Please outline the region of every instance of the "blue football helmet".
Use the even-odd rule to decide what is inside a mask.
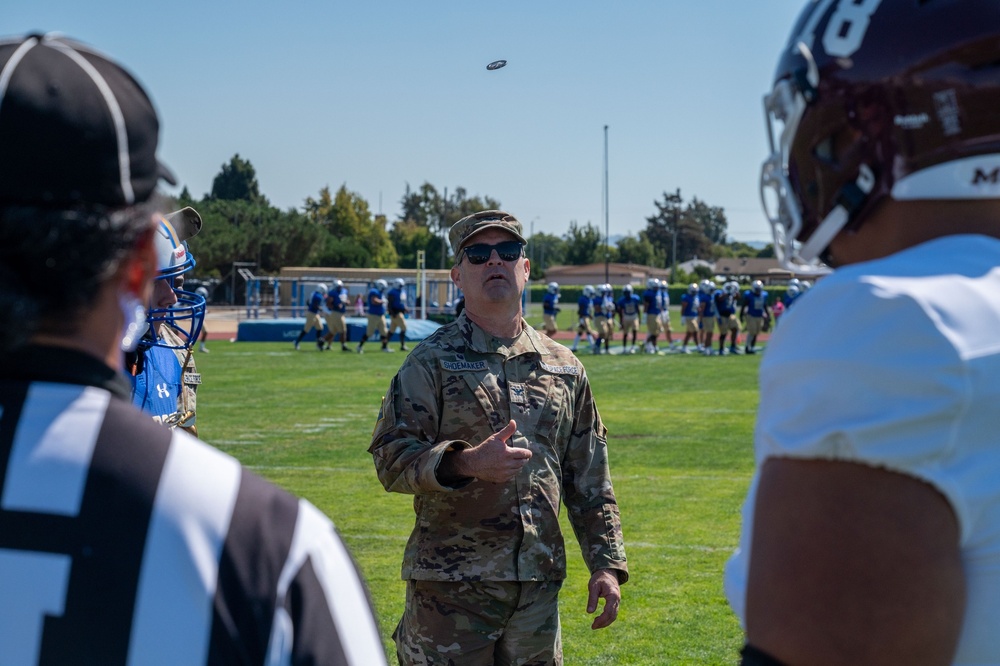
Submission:
[[[170,308],[149,307],[147,314],[148,332],[141,338],[139,346],[145,348],[157,346],[173,349],[187,349],[198,340],[204,321],[207,300],[200,294],[182,289],[183,275],[195,267],[196,263],[188,248],[186,240],[199,232],[202,225],[201,216],[192,208],[188,208],[163,216],[156,227],[155,247],[158,265],[158,275],[156,280],[168,280],[177,300]]]

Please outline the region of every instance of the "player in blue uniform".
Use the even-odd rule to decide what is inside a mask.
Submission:
[[[205,310],[205,300],[200,295],[180,289],[179,284],[184,274],[196,265],[185,241],[200,232],[203,220],[193,208],[189,207],[160,218],[155,241],[158,265],[158,273],[146,319],[146,330],[139,340],[137,350],[126,355],[126,365],[131,383],[133,404],[169,427],[181,427],[196,435],[196,390],[201,381],[190,352],[201,331]]]
[[[706,279],[701,282],[699,289],[699,326],[702,337],[702,353],[706,355],[712,355],[712,342],[718,313],[714,295],[717,286],[711,281]]]
[[[595,293],[594,287],[590,285],[586,285],[578,301],[578,321],[577,332],[571,350],[576,352],[581,337],[585,337],[588,343],[592,348],[594,345],[594,332],[591,324],[594,313],[594,305],[593,300]]]
[[[381,335],[382,351],[387,352],[395,351],[388,347],[388,327],[385,320],[385,313],[386,299],[384,295],[389,286],[385,279],[378,279],[369,291],[367,297],[367,309],[368,323],[365,335],[361,340],[357,348],[357,353],[363,353],[363,345],[372,334],[377,332]]]
[[[320,283],[311,294],[307,303],[307,312],[304,326],[294,343],[294,348],[298,351],[300,343],[307,333],[314,329],[316,330],[316,343],[319,351],[324,351],[323,327],[324,323],[323,310],[328,290],[325,284]]]
[[[639,296],[634,293],[634,288],[630,283],[623,286],[623,295],[617,302],[617,311],[623,334],[623,353],[635,353],[636,351],[642,300]],[[631,333],[631,346],[627,343]]]
[[[689,341],[693,341],[698,351],[702,350],[698,317],[700,304],[698,284],[692,282],[688,287],[686,293],[681,296],[681,317],[685,330],[681,351],[684,353],[690,353],[688,346]]]
[[[594,300],[595,318],[597,322],[598,336],[594,350],[595,355],[601,353],[602,343],[605,353],[610,353],[610,343],[613,338],[616,306],[612,287],[608,282],[600,286],[600,294]]]
[[[557,282],[550,282],[547,286],[546,292],[543,298],[543,326],[545,334],[552,338],[556,334],[558,330],[556,318],[560,310],[558,306],[560,294],[559,293],[559,286]]]
[[[789,284],[785,296],[783,300],[784,308],[786,312],[801,295],[801,289],[799,285],[795,284]]]
[[[394,331],[399,330],[400,340],[400,351],[407,351],[406,343],[406,326],[405,319],[408,312],[406,301],[405,280],[402,278],[397,278],[394,283],[394,287],[388,291],[386,300],[390,321],[387,338],[391,338]]]
[[[346,322],[346,315],[349,299],[349,292],[342,280],[336,279],[327,294],[325,302],[328,313],[326,317],[327,333],[324,339],[326,349],[330,349],[332,343],[337,335],[340,335],[341,351],[350,351],[346,344],[349,337]]]
[[[727,334],[730,338],[729,353],[739,354],[738,341],[740,330],[739,321],[737,317],[737,299],[739,291],[738,283],[731,281],[724,284],[722,289],[716,291],[714,296],[718,314],[719,336],[719,355],[726,353],[725,345]]]
[[[668,351],[673,352],[677,351],[677,345],[673,339],[672,328],[669,309],[670,305],[669,285],[666,280],[659,281],[658,305],[660,312],[659,318],[660,318],[662,330],[668,345]]]
[[[768,327],[771,316],[770,308],[768,304],[768,292],[763,289],[763,284],[759,279],[752,283],[751,289],[744,292],[740,313],[741,322],[746,318],[747,336],[745,351],[748,354],[756,353],[755,345],[758,334]]]
[[[657,339],[662,330],[659,289],[660,281],[656,278],[648,278],[647,287],[642,296],[647,328],[647,338],[643,349],[644,353],[657,353]]]

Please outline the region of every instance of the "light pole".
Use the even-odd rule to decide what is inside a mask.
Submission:
[[[610,283],[609,272],[610,251],[609,244],[609,216],[608,212],[609,208],[608,167],[608,125],[604,125],[604,211],[606,232],[605,241],[605,282]]]
[[[447,248],[447,240],[448,230],[446,226],[447,218],[448,201],[447,188],[445,186],[440,215],[441,241],[441,255],[440,268],[444,269],[446,264]]]
[[[679,232],[679,209],[681,201],[680,190],[678,187],[674,200],[673,216],[674,220],[672,238],[672,258],[670,279],[672,283],[676,283],[676,267],[677,245],[677,240]]]

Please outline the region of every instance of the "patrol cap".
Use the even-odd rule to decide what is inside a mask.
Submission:
[[[522,234],[522,225],[513,215],[499,210],[486,210],[464,217],[454,224],[449,231],[449,239],[454,255],[457,256],[461,248],[473,236],[487,229],[496,228],[509,232],[515,236],[523,243],[527,243]]]
[[[94,205],[119,208],[147,201],[161,178],[176,185],[173,175],[155,158],[160,124],[150,98],[133,76],[114,61],[79,42],[54,34],[32,34],[12,39],[0,39],[0,204],[34,205],[52,208]]]

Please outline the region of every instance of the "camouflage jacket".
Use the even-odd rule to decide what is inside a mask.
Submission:
[[[608,468],[606,430],[596,408],[583,366],[571,352],[523,323],[524,331],[508,348],[462,315],[421,342],[404,362],[386,393],[370,446],[379,479],[388,491],[414,494],[415,526],[406,547],[402,568],[403,579],[450,581],[467,580],[527,581],[564,579],[566,572],[565,548],[558,518],[560,502],[564,504],[590,571],[610,567],[623,583],[628,577],[619,513]],[[507,444],[531,449],[533,456],[512,481],[498,484],[471,478],[454,486],[442,486],[435,473],[445,451],[475,446],[504,427],[511,418],[519,427]]]
[[[195,342],[192,340],[189,347],[176,348],[172,350],[181,368],[181,383],[178,389],[178,400],[177,411],[173,416],[172,423],[167,423],[172,427],[180,427],[197,436],[196,412],[197,408],[197,390],[201,383],[201,376],[197,369],[192,352]],[[167,343],[179,347],[185,342],[168,326],[163,326],[160,334]]]

